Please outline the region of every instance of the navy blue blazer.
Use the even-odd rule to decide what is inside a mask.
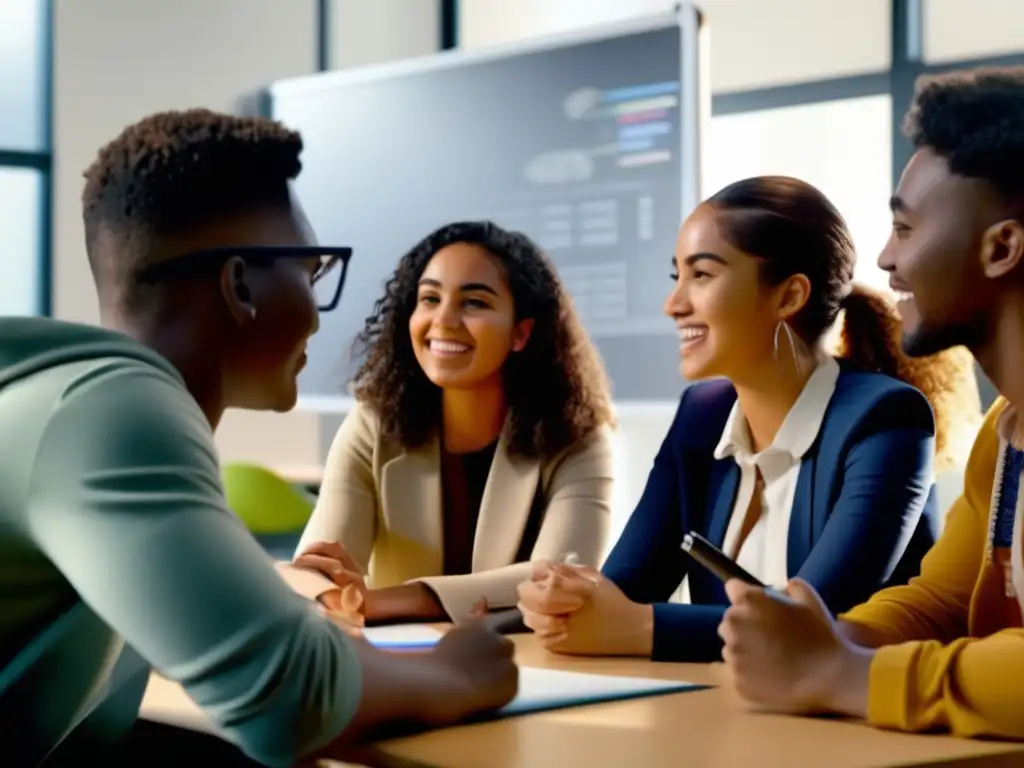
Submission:
[[[918,390],[886,375],[853,371],[844,364],[817,438],[801,461],[788,536],[788,574],[812,584],[834,614],[861,603],[883,586],[904,582],[918,572],[921,558],[934,541],[936,510],[932,477],[934,454],[934,417],[928,401]],[[721,642],[716,631],[728,603],[723,584],[680,549],[684,534],[694,529],[721,548],[731,518],[741,472],[733,458],[715,459],[713,454],[737,395],[731,383],[722,379],[690,385],[683,394],[673,423],[655,459],[643,495],[602,570],[632,601],[654,605],[654,660],[709,661],[721,658]],[[687,574],[692,605],[666,603]]]

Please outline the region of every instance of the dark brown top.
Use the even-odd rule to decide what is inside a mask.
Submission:
[[[443,529],[443,575],[458,575],[471,573],[473,548],[482,498],[497,445],[497,441],[475,453],[453,454],[441,447],[441,462],[444,516]]]

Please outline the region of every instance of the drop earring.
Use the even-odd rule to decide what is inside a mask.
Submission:
[[[802,375],[802,367],[798,356],[797,347],[797,341],[789,324],[783,321],[779,321],[776,325],[773,344],[775,361],[778,362],[779,358],[779,337],[780,331],[784,330],[786,334],[793,358],[795,368],[798,376]]]
[[[255,307],[250,307],[249,312],[250,319],[251,321],[255,321],[257,316],[257,311]]]

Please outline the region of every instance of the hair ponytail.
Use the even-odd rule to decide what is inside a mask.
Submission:
[[[876,372],[898,378],[917,386],[902,376],[901,363],[910,361],[902,353],[900,344],[901,322],[897,313],[882,294],[855,283],[848,294],[841,300],[840,307],[844,311],[839,356],[851,363],[860,370]]]
[[[935,414],[936,434],[936,468],[945,468],[962,460],[957,448],[961,442],[959,432],[976,426],[982,411],[972,355],[963,347],[953,348],[928,357],[912,358],[903,353],[901,343],[901,320],[893,305],[880,292],[855,284],[840,304],[844,313],[838,356],[861,370],[877,372],[897,378],[921,391],[929,401]]]

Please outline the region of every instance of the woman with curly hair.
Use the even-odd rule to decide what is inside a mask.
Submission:
[[[956,449],[950,427],[959,418],[981,415],[977,386],[967,351],[958,349],[930,358],[910,361],[900,350],[899,318],[884,297],[852,283],[856,252],[845,223],[830,201],[815,187],[790,177],[759,177],[733,183],[699,206],[681,227],[673,264],[673,287],[664,308],[679,332],[682,373],[690,380],[712,379],[688,386],[650,474],[645,492],[601,571],[561,564],[543,564],[519,587],[524,620],[551,650],[566,653],[643,655],[662,660],[705,661],[720,659],[722,641],[717,632],[728,602],[723,583],[681,551],[685,534],[699,533],[763,583],[781,588],[797,576],[814,586],[832,612],[845,611],[888,583],[903,583],[916,573],[937,529],[933,466]],[[844,313],[839,357],[827,352],[827,335]]]
[[[526,236],[486,223],[452,223],[429,235],[402,258],[358,340],[366,358],[354,381],[356,402],[331,445],[318,504],[299,544],[295,565],[319,571],[326,579],[304,592],[359,621],[463,619],[481,610],[514,606],[517,584],[529,575],[531,558],[554,559],[573,552],[591,562],[599,559],[605,547],[612,491],[611,406],[604,368],[550,262]]]

